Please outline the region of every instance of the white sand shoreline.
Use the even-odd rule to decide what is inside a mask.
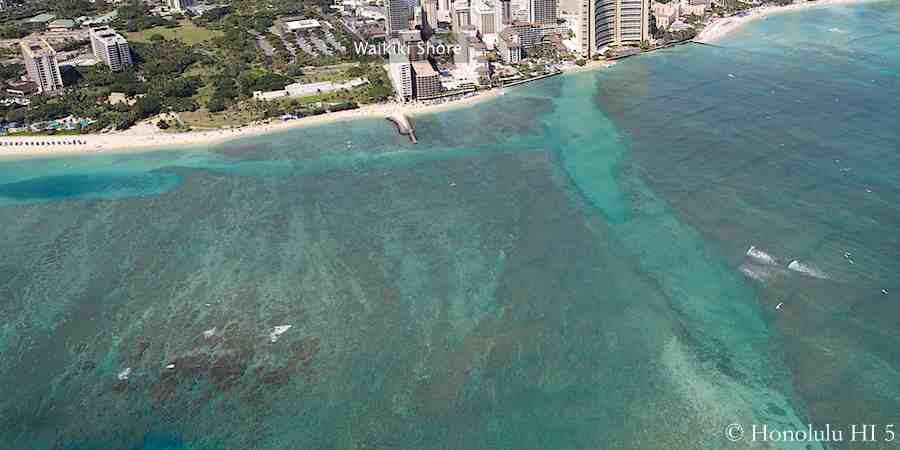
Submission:
[[[320,124],[360,119],[382,119],[399,114],[413,116],[417,114],[437,112],[471,105],[501,95],[501,90],[493,89],[470,97],[439,104],[407,104],[389,103],[365,105],[360,108],[287,121],[273,119],[268,123],[259,123],[232,128],[179,133],[163,132],[149,122],[139,124],[125,131],[102,134],[39,136],[0,136],[0,158],[9,158],[72,155],[141,151],[198,146],[211,146],[235,139],[252,137]],[[76,140],[81,143],[73,145]]]
[[[737,30],[748,23],[765,18],[771,15],[789,12],[794,12],[807,9],[831,5],[852,4],[861,3],[880,0],[816,0],[782,6],[767,6],[754,8],[747,10],[747,14],[742,16],[734,16],[718,19],[703,29],[694,39],[695,42],[706,43],[712,43]]]
[[[430,113],[467,106],[502,95],[503,89],[491,89],[463,99],[440,104],[409,104],[389,103],[365,105],[357,109],[337,112],[288,121],[273,119],[268,123],[257,123],[238,127],[180,133],[166,133],[149,123],[139,124],[126,131],[101,134],[46,136],[0,136],[0,159],[13,158],[108,153],[202,146],[211,146],[235,139],[251,137],[319,124],[359,119],[385,118],[399,114],[415,115],[423,113]],[[712,43],[748,23],[775,14],[831,5],[871,2],[880,0],[817,0],[783,6],[774,6],[753,8],[745,15],[719,19],[707,26],[693,41],[704,43]],[[608,61],[590,61],[584,66],[571,65],[563,67],[563,74],[575,73],[600,69],[616,63]],[[80,141],[76,146],[70,143]],[[5,142],[15,145],[1,145]]]

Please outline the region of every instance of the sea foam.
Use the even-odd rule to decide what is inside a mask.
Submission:
[[[743,274],[749,278],[763,283],[767,282],[773,278],[775,274],[770,270],[764,266],[756,265],[745,264],[740,266],[740,270]]]
[[[776,265],[777,261],[770,255],[764,251],[759,249],[754,246],[750,246],[748,250],[746,251],[746,255],[762,263],[772,265]]]
[[[814,267],[806,264],[801,263],[796,260],[792,260],[788,265],[788,269],[797,272],[802,273],[809,276],[822,279],[828,279],[829,277],[824,273],[818,270]]]

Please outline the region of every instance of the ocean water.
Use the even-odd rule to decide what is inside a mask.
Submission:
[[[787,430],[877,424],[880,438],[863,448],[900,448],[882,433],[900,412],[900,174],[900,32],[900,2],[881,2],[805,10],[753,23],[713,46],[684,46],[625,60],[610,69],[557,77],[514,89],[474,107],[412,118],[421,143],[412,146],[384,120],[341,122],[197,149],[0,161],[0,449],[582,449],[859,448],[860,442],[730,442],[723,433],[729,424]]]

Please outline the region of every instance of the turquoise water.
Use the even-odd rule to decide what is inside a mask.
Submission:
[[[750,25],[712,47],[684,46],[629,59],[608,70],[551,78],[469,108],[413,118],[421,143],[412,146],[383,120],[343,122],[199,149],[0,162],[0,414],[0,448],[33,449],[535,448],[580,449],[856,448],[851,444],[728,442],[722,433],[727,424],[764,424],[780,430],[896,423],[900,404],[899,267],[900,101],[900,4],[884,2],[782,14]],[[293,326],[272,341],[274,326]],[[900,448],[882,441],[863,448]]]

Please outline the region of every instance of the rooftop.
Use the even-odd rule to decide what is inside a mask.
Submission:
[[[108,44],[120,44],[127,43],[127,40],[119,34],[113,29],[107,26],[100,27],[93,27],[91,30],[91,34],[96,37]]]
[[[412,63],[412,67],[415,72],[417,76],[436,76],[439,74],[432,68],[431,64],[425,61],[416,61]]]
[[[319,21],[314,19],[305,19],[303,20],[297,20],[289,21],[285,22],[285,26],[291,31],[303,30],[322,27]]]
[[[48,28],[74,28],[76,25],[74,21],[69,19],[57,19],[59,20],[54,20],[48,24]]]
[[[43,13],[45,14],[40,14],[31,18],[26,21],[32,23],[46,23],[52,21],[56,16],[52,14]]]
[[[55,55],[56,53],[46,40],[42,39],[39,41],[25,41],[27,40],[20,41],[20,47],[25,55],[33,58],[48,55]]]

